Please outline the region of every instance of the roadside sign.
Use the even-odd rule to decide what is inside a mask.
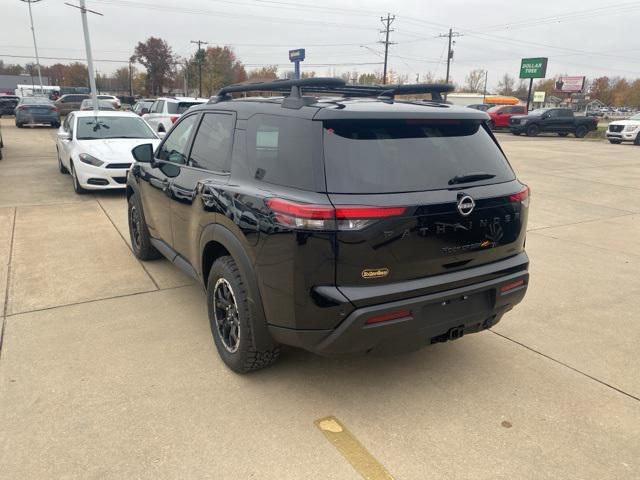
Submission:
[[[537,91],[533,93],[533,102],[536,103],[543,103],[545,100],[546,96],[546,92],[542,91]]]
[[[559,77],[555,84],[555,90],[559,92],[566,93],[579,93],[583,91],[585,80],[585,76],[565,76],[563,77]]]
[[[538,58],[523,58],[521,61],[520,78],[523,79],[530,78],[528,79],[539,78],[545,78],[547,68],[548,58],[544,57]]]
[[[296,62],[303,61],[305,58],[305,49],[296,49],[294,50],[290,50],[289,53],[289,58],[291,62]]]

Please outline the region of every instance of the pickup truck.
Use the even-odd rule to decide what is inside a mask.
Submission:
[[[564,137],[570,133],[574,134],[576,138],[582,138],[586,136],[588,132],[596,130],[598,121],[596,118],[574,116],[573,110],[566,108],[548,108],[533,110],[527,115],[514,115],[509,120],[509,129],[515,136],[524,133],[528,136],[536,136],[540,133],[544,133],[548,132],[557,134]]]

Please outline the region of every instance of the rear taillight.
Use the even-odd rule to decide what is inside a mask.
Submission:
[[[406,207],[385,207],[354,205],[340,205],[339,206],[306,204],[275,198],[266,199],[267,206],[273,211],[275,221],[281,224],[293,228],[320,230],[345,230],[350,231],[359,230],[380,219],[403,215]]]
[[[524,206],[528,208],[530,199],[530,190],[528,186],[525,186],[524,189],[517,193],[510,195],[510,202],[515,203],[520,203]]]
[[[374,324],[396,320],[411,317],[413,311],[406,309],[400,310],[370,317],[366,320],[365,324],[369,325]]]
[[[177,121],[179,117],[177,116],[170,116],[170,119],[172,123],[173,124]]]

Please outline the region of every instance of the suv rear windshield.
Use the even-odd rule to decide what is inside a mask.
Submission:
[[[482,184],[497,183],[513,180],[515,176],[499,148],[478,121],[405,119],[407,120],[337,120],[324,122],[324,147],[327,190],[334,193],[394,193],[449,188],[448,181],[454,177],[481,172],[496,175],[489,180],[483,180]]]
[[[201,104],[201,102],[177,102],[179,103],[167,102],[167,110],[169,114],[182,114],[187,111],[190,107]]]

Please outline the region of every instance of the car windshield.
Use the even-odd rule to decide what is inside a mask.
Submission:
[[[129,138],[153,139],[157,138],[153,132],[148,126],[145,121],[137,117],[111,116],[83,116],[78,118],[76,139],[82,140]]]
[[[640,121],[640,113],[639,113],[635,115],[630,117],[629,120]]]

